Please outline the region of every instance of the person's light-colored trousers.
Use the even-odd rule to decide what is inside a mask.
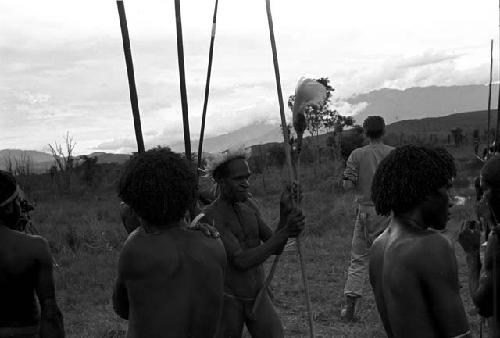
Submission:
[[[389,217],[377,215],[374,206],[364,206],[360,205],[357,209],[357,214],[353,232],[351,252],[351,260],[348,269],[347,278],[344,290],[344,296],[362,297],[364,286],[368,277],[368,267],[370,248],[375,238],[385,229],[389,222]]]

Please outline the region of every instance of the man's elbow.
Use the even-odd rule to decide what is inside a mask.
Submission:
[[[128,320],[129,318],[129,313],[128,306],[126,306],[120,305],[115,302],[113,302],[113,308],[116,314],[121,318],[125,320]]]
[[[41,309],[40,337],[43,338],[47,337],[58,338],[64,338],[65,336],[62,311],[57,307],[54,300],[54,304],[49,304],[51,305],[44,304]]]
[[[231,260],[232,266],[236,268],[238,270],[244,271],[249,269],[254,266],[250,260],[245,257],[238,256],[234,256]]]
[[[129,316],[129,310],[128,301],[125,301],[121,300],[115,291],[113,295],[113,308],[115,312],[119,317],[123,319],[128,320]]]

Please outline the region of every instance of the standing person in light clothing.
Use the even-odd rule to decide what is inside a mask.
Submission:
[[[369,144],[363,147],[354,150],[350,155],[347,161],[343,177],[343,186],[345,190],[355,189],[355,195],[356,219],[353,233],[351,253],[351,261],[347,273],[347,278],[344,290],[345,304],[341,311],[341,318],[347,321],[353,321],[355,317],[356,303],[363,294],[363,290],[368,274],[369,251],[374,239],[383,231],[388,221],[387,217],[377,215],[371,197],[371,191],[372,179],[379,164],[394,148],[383,143],[382,138],[385,132],[385,123],[383,118],[379,116],[368,116],[363,123],[364,131],[369,140]]]

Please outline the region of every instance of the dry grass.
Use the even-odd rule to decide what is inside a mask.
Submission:
[[[41,233],[49,240],[56,259],[60,266],[55,272],[57,287],[57,296],[65,318],[65,325],[68,337],[124,337],[127,322],[118,318],[112,310],[111,297],[120,247],[126,237],[126,233],[119,223],[118,212],[118,200],[113,192],[109,191],[98,196],[82,195],[57,199],[39,200],[34,219]],[[343,299],[343,289],[350,252],[351,233],[354,221],[354,211],[352,207],[352,196],[340,193],[335,184],[338,168],[330,164],[317,168],[314,174],[311,168],[305,168],[302,180],[304,189],[304,207],[308,224],[307,232],[303,242],[316,329],[319,337],[385,337],[368,282],[366,286],[366,296],[361,304],[359,322],[347,324],[340,321],[339,312]],[[284,323],[287,337],[305,337],[308,333],[301,277],[298,260],[294,251],[284,253],[272,285],[276,307]],[[266,173],[264,189],[260,175],[252,178],[253,192],[261,207],[265,219],[271,224],[277,219],[279,192],[287,173],[276,170]],[[462,295],[473,331],[478,334],[477,319],[467,291],[466,270],[462,249],[457,246],[456,251],[459,264]],[[449,232],[451,237],[455,237],[459,221],[471,213],[471,199],[466,206],[455,208]],[[473,192],[465,182],[458,192],[469,197]],[[270,265],[270,259],[266,264],[267,269]]]

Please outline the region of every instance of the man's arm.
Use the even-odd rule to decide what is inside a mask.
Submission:
[[[468,222],[467,221],[463,223],[461,231],[459,235],[459,241],[466,254],[466,261],[468,269],[468,277],[469,291],[472,299],[477,308],[480,315],[484,317],[490,317],[493,313],[493,293],[492,270],[485,267],[485,274],[480,278],[481,267],[480,252],[480,233],[476,223]],[[492,249],[492,244],[493,236],[489,239],[488,248]]]
[[[37,242],[37,277],[35,290],[40,304],[41,313],[40,332],[40,338],[59,338],[65,336],[63,322],[63,316],[57,305],[55,298],[55,289],[53,275],[53,262],[48,243],[44,238],[40,237],[35,239]]]
[[[473,302],[478,309],[479,314],[484,317],[490,317],[493,313],[493,285],[490,271],[485,271],[485,275],[481,278],[480,277],[481,265],[479,249],[466,253],[466,260],[469,274],[468,278],[469,290]]]
[[[122,319],[128,320],[129,316],[129,304],[127,290],[122,276],[125,263],[126,263],[126,257],[124,255],[125,246],[121,254],[119,259],[118,270],[118,274],[116,282],[114,287],[112,301],[113,299],[113,308],[116,314],[118,314]]]
[[[220,233],[221,237],[226,253],[229,262],[238,269],[245,270],[263,263],[283,246],[286,244],[289,235],[285,228],[272,235],[266,242],[254,248],[247,249],[243,249],[237,238],[228,228],[223,225],[223,221],[219,217],[215,217],[211,212],[207,212],[203,220],[215,226]]]
[[[458,276],[456,259],[453,250],[443,238],[438,233],[425,238],[421,245],[426,247],[419,253],[421,254],[425,249],[426,255],[425,261],[420,257],[415,257],[417,268],[417,272],[422,282],[427,302],[430,304],[429,308],[438,327],[441,337],[470,337],[470,330],[462,301],[460,297]]]
[[[355,149],[349,156],[347,161],[346,163],[346,167],[344,171],[342,180],[343,184],[343,188],[346,190],[354,189],[356,183],[358,179],[359,163],[358,163],[356,154]]]

